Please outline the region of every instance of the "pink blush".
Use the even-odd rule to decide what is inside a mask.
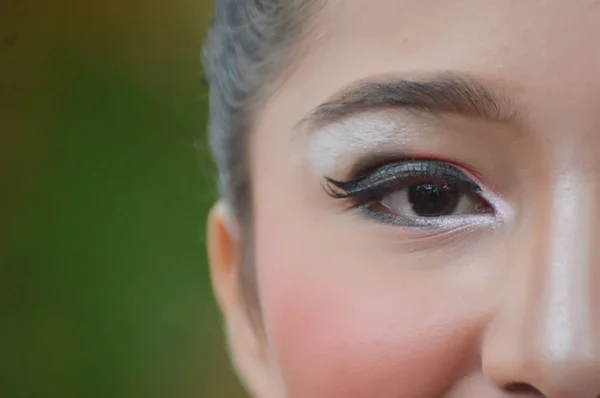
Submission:
[[[306,273],[291,275],[289,271],[303,269],[300,265],[287,264],[288,272],[271,272],[274,269],[263,263],[265,272],[268,267],[270,275],[263,274],[261,287],[265,321],[270,347],[290,397],[332,398],[341,397],[412,397],[439,396],[455,382],[456,378],[472,369],[473,361],[477,356],[472,347],[480,324],[469,318],[461,319],[460,314],[450,314],[432,301],[422,300],[414,290],[387,294],[342,283],[339,279],[326,281],[327,276],[322,274],[318,280]]]

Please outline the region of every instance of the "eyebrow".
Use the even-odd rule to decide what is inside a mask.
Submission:
[[[481,118],[496,122],[511,123],[517,118],[516,109],[508,97],[494,93],[476,79],[452,76],[445,76],[432,80],[410,80],[402,79],[379,81],[364,81],[356,83],[316,108],[300,121],[315,127],[331,123],[358,113],[381,109],[398,109],[411,110],[435,115],[448,114],[456,114],[476,118]]]

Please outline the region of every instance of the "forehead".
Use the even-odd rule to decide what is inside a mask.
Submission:
[[[558,146],[568,138],[563,131],[572,129],[574,123],[588,127],[596,124],[596,105],[600,99],[600,53],[596,38],[600,37],[600,0],[553,1],[533,0],[326,0],[312,21],[309,33],[299,45],[284,74],[282,82],[266,101],[256,121],[253,143],[287,146],[296,124],[321,105],[358,82],[378,79],[383,76],[420,80],[424,77],[450,73],[459,76],[476,76],[487,88],[508,96],[527,123],[527,130],[544,134],[544,138],[556,137]],[[598,136],[581,129],[588,138]]]
[[[354,62],[368,54],[372,55],[386,49],[387,58],[377,57],[380,61],[398,61],[402,56],[402,62],[408,69],[434,57],[441,67],[459,65],[456,55],[466,56],[466,52],[480,51],[480,55],[508,55],[528,58],[565,56],[574,50],[573,45],[588,44],[588,51],[594,47],[593,39],[600,33],[600,2],[589,0],[577,0],[565,2],[555,2],[544,0],[399,0],[352,0],[348,1],[330,0],[322,10],[319,23],[320,43],[324,48],[324,52],[332,51],[354,57]],[[362,49],[366,54],[355,53],[358,48]],[[418,55],[420,59],[412,59],[411,55]],[[472,61],[473,56],[466,58]]]
[[[452,72],[473,74],[499,80],[503,86],[539,86],[572,84],[587,87],[596,76],[600,66],[600,51],[595,43],[600,34],[600,2],[589,0],[554,2],[543,0],[343,0],[328,0],[318,14],[312,30],[290,68],[284,84],[275,95],[291,87],[294,98],[315,106],[333,93],[342,90],[353,82],[375,75],[401,74],[405,79],[424,73]],[[300,106],[292,100],[289,106]]]

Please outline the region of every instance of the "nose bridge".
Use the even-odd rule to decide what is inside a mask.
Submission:
[[[543,367],[552,365],[561,366],[560,373],[568,372],[568,366],[574,366],[580,362],[595,361],[600,337],[596,332],[597,316],[594,310],[597,296],[592,288],[597,272],[597,253],[600,248],[597,236],[599,218],[597,202],[598,196],[597,185],[585,179],[576,177],[564,177],[557,184],[548,218],[548,229],[543,246],[546,253],[533,275],[542,282],[539,297],[531,297],[536,302],[530,308],[538,314],[531,314],[529,319],[538,320],[532,329],[538,331],[532,336],[541,356],[549,364],[539,363]]]
[[[513,383],[530,385],[549,397],[600,397],[600,295],[593,286],[600,283],[600,240],[598,236],[600,217],[598,206],[599,193],[598,184],[588,179],[564,176],[556,185],[551,197],[539,212],[535,226],[530,231],[532,241],[521,240],[518,244],[527,255],[514,259],[510,280],[514,290],[509,298],[503,301],[484,351],[484,365],[490,377],[503,386]]]

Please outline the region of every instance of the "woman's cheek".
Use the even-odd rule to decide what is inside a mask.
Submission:
[[[289,244],[295,240],[284,233],[263,235],[257,241],[257,260],[261,300],[269,347],[281,374],[290,398],[379,397],[383,398],[439,396],[453,386],[457,380],[476,368],[479,349],[477,335],[481,332],[483,319],[474,308],[451,305],[453,290],[417,278],[416,283],[378,283],[365,272],[340,273],[341,268],[357,269],[358,264],[336,264],[335,261],[350,261],[351,256],[341,260],[323,250],[311,249],[306,239],[302,246]]]

